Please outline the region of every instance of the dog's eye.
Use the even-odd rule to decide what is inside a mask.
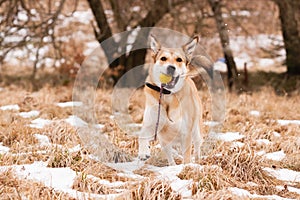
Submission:
[[[183,61],[182,58],[178,58],[177,57],[176,62],[182,62]]]
[[[165,57],[161,57],[160,60],[162,61],[166,61],[168,59]]]

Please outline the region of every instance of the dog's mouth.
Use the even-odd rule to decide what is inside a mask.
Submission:
[[[168,89],[170,89],[174,88],[178,81],[180,76],[179,75],[175,77],[173,75],[171,81],[168,82],[164,84],[164,87]]]

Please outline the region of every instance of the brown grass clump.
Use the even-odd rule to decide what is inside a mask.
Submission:
[[[67,123],[63,121],[57,121],[48,125],[43,128],[43,134],[47,136],[49,136],[48,137],[52,143],[57,144],[66,145],[70,147],[72,147],[76,145],[81,143],[81,141],[78,135],[77,131],[74,127]]]
[[[214,200],[218,199],[227,200],[240,200],[241,198],[241,196],[236,196],[238,195],[233,194],[228,190],[226,189],[222,189],[224,190],[210,191],[204,191],[198,190],[196,194],[193,197],[194,200],[204,199],[207,200]],[[249,200],[250,198],[243,196],[242,199],[245,200]]]
[[[259,184],[272,184],[276,183],[275,179],[271,177],[263,170],[261,165],[262,159],[255,155],[254,151],[249,146],[245,145],[245,147],[239,148],[234,148],[222,153],[222,156],[218,157],[215,157],[213,162],[216,163],[235,180],[241,182],[245,183],[250,182],[255,182]]]
[[[143,181],[138,183],[137,184],[135,188],[131,190],[131,199],[140,200],[155,200],[159,199],[172,200],[177,200],[181,199],[181,195],[172,190],[172,189],[169,182],[163,180],[147,179]]]
[[[60,199],[73,200],[75,199],[71,197],[67,194],[62,192],[55,191],[54,189],[47,187],[40,183],[29,181],[25,179],[19,179],[14,176],[14,173],[11,168],[7,170],[0,173],[0,199],[49,199],[58,200]]]
[[[81,163],[83,158],[80,152],[70,152],[66,149],[59,148],[55,148],[51,153],[48,161],[48,165],[46,166],[54,168],[67,167],[75,166]]]
[[[192,193],[193,195],[197,193],[199,191],[203,192],[206,191],[217,191],[234,184],[230,177],[221,169],[217,166],[203,166],[203,168],[199,166],[192,166],[188,165],[178,174],[178,178],[188,180],[193,179],[194,183],[192,187]]]
[[[15,119],[14,120],[10,125],[6,126],[0,126],[0,142],[2,142],[4,146],[10,147],[12,149],[19,149],[20,146],[25,146],[32,145],[37,143],[37,141],[33,135],[36,131],[34,129],[28,126],[24,120],[20,119],[19,120]]]
[[[72,115],[72,107],[62,108],[58,106],[51,104],[49,105],[45,105],[41,107],[41,111],[40,116],[41,118],[50,119],[64,119]]]
[[[110,181],[132,181],[132,179],[127,177],[124,177],[120,175],[118,175],[118,171],[101,163],[101,162],[96,161],[89,158],[87,154],[88,152],[84,149],[77,152],[70,152],[66,149],[62,148],[54,148],[51,153],[48,160],[48,167],[58,168],[59,167],[69,167],[73,170],[79,173],[92,175],[101,179],[104,179]]]
[[[0,164],[1,166],[16,165],[27,164],[31,164],[35,161],[46,161],[49,159],[49,155],[46,153],[42,153],[35,151],[37,150],[26,153],[27,152],[19,153],[7,153],[0,155]]]
[[[105,162],[128,162],[132,160],[132,156],[129,154],[124,150],[115,145],[115,144],[110,137],[107,137],[107,135],[101,132],[98,129],[85,127],[83,128],[79,128],[78,130],[78,134],[82,142],[85,146],[87,150],[97,157],[100,161]],[[121,131],[116,128],[118,133],[119,132]],[[116,135],[112,135],[114,139],[115,136]],[[114,134],[112,131],[111,134]]]
[[[77,191],[84,192],[98,194],[108,194],[117,193],[114,189],[114,188],[109,187],[99,181],[101,179],[97,179],[96,177],[87,176],[86,174],[82,173],[81,173],[76,176],[76,177],[73,184],[72,189],[79,190]],[[115,189],[120,189],[118,188],[117,188]]]

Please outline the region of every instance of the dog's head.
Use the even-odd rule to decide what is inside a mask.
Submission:
[[[170,48],[162,47],[160,43],[151,35],[150,45],[152,52],[152,56],[154,60],[154,65],[150,69],[150,76],[152,80],[157,86],[161,86],[163,84],[165,88],[169,89],[173,93],[177,92],[183,87],[185,78],[189,70],[188,68],[188,64],[190,61],[193,53],[195,49],[198,42],[198,37],[194,37],[191,41],[184,45],[180,48]],[[163,76],[170,77],[167,82],[162,83],[160,77]]]

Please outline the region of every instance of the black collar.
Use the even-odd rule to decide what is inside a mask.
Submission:
[[[160,87],[157,86],[147,82],[144,84],[151,89],[156,90],[154,91],[160,92]],[[171,94],[171,91],[164,88],[163,89],[162,93],[165,94]]]

